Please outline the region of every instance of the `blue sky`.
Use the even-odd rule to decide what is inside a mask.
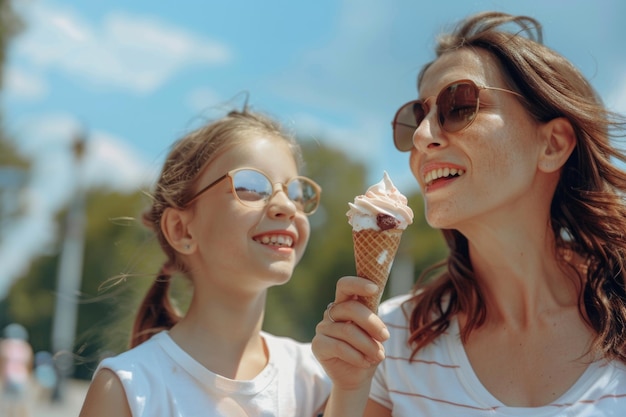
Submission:
[[[24,217],[5,227],[0,242],[0,298],[13,278],[24,272],[32,256],[49,249],[58,230],[51,216],[72,194],[79,178],[83,186],[101,185],[124,191],[139,190],[154,179],[169,145],[186,131],[242,102],[241,93],[248,90],[252,107],[270,113],[301,138],[321,141],[343,150],[369,167],[371,183],[379,180],[385,169],[400,189],[408,193],[417,187],[407,167],[407,155],[396,152],[391,145],[390,121],[399,105],[416,96],[415,78],[420,66],[431,59],[434,36],[471,12],[497,10],[536,17],[544,26],[544,42],[574,62],[587,76],[611,109],[626,113],[626,55],[624,51],[626,3],[621,0],[507,0],[321,0],[306,2],[283,0],[174,1],[66,0],[15,0],[19,11],[26,21],[26,29],[10,46],[2,96],[5,129],[12,135],[20,151],[35,162],[34,172],[20,196],[30,207]],[[88,147],[80,176],[72,169],[69,142],[81,129],[87,133]]]

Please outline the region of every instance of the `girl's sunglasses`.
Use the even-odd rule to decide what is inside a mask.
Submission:
[[[230,178],[232,192],[239,202],[246,206],[253,207],[262,207],[268,204],[271,197],[276,193],[274,185],[267,175],[259,170],[252,168],[238,168],[228,172],[196,193],[185,206],[186,208],[190,205],[201,195],[226,178]],[[275,183],[281,185],[281,189],[296,206],[297,209],[307,215],[313,214],[319,205],[321,193],[321,187],[311,179],[302,176],[298,176],[289,180],[286,184],[282,183]]]
[[[485,89],[507,92],[523,98],[519,93],[506,89],[494,87],[480,86],[476,84],[471,80],[460,80],[451,83],[442,88],[436,98],[437,118],[439,125],[443,130],[449,133],[458,132],[470,126],[476,117],[479,109],[479,91]],[[428,103],[429,98],[422,100],[412,100],[400,107],[396,113],[392,123],[394,143],[397,149],[403,152],[413,149],[413,136],[415,131],[424,119],[428,111]]]

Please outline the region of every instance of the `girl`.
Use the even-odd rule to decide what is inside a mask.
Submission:
[[[195,131],[175,143],[167,158],[155,188],[152,207],[144,214],[144,222],[154,230],[167,259],[142,304],[135,321],[130,350],[100,363],[87,394],[80,417],[145,416],[316,416],[325,402],[330,389],[326,376],[312,354],[309,345],[265,333],[262,329],[268,287],[286,283],[305,250],[310,230],[307,216],[313,213],[319,204],[321,189],[313,180],[298,175],[299,149],[293,140],[282,132],[279,125],[263,115],[244,110],[231,112],[225,117]],[[187,313],[181,317],[167,300],[170,277],[176,271],[186,273],[193,285],[194,291]]]

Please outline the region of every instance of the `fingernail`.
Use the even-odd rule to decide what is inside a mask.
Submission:
[[[382,340],[386,340],[390,337],[390,333],[386,327],[381,330],[381,336]]]
[[[368,283],[365,288],[368,293],[374,294],[378,292],[378,287],[377,285],[372,283]]]

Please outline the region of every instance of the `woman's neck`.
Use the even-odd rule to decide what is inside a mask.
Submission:
[[[524,327],[536,322],[537,317],[562,308],[578,308],[579,298],[580,282],[574,270],[566,267],[562,256],[555,247],[554,238],[550,230],[546,229],[543,236],[537,233],[508,240],[506,234],[493,234],[470,242],[469,249],[470,258],[475,277],[483,295],[487,309],[487,320],[507,323],[512,326]]]

